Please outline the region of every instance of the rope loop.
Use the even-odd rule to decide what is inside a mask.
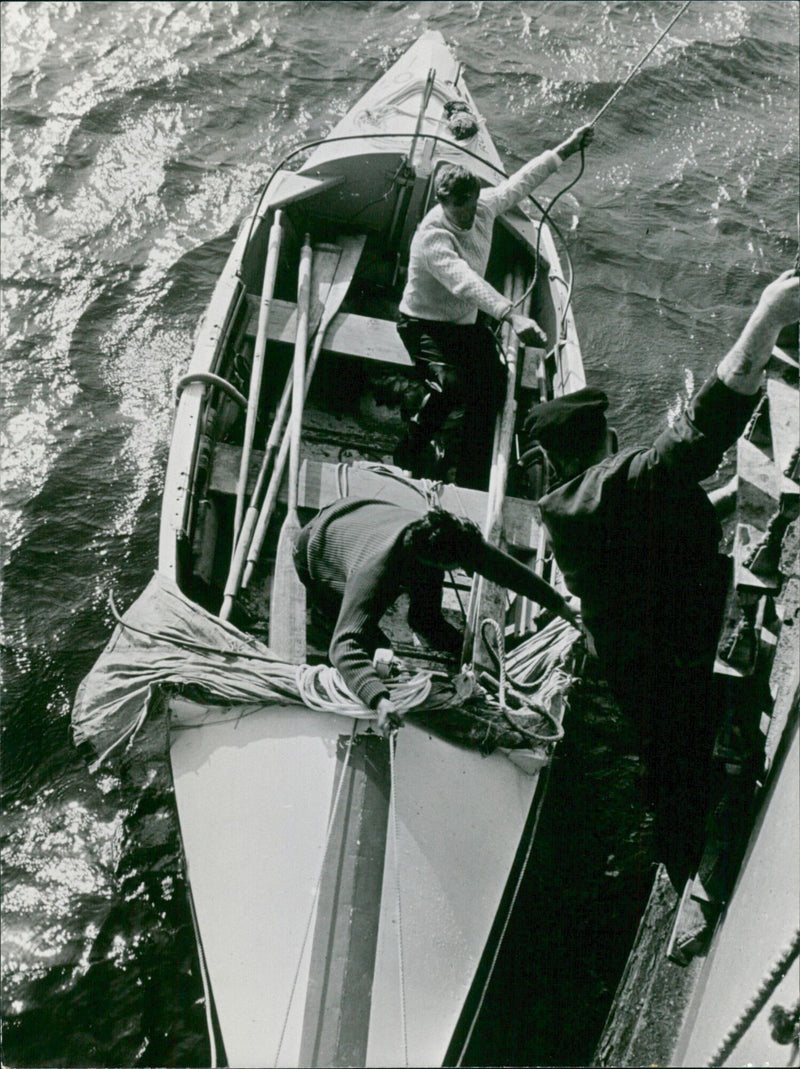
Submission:
[[[499,668],[499,691],[498,698],[501,714],[509,726],[535,747],[560,741],[564,735],[564,728],[559,720],[542,701],[534,703],[517,689],[516,685],[509,687],[504,642],[502,631],[497,621],[487,617],[481,622],[480,632],[487,649]],[[521,725],[511,716],[506,700],[507,691],[515,696],[524,710],[523,715],[537,715],[549,722],[552,728],[551,733],[543,734]],[[497,643],[496,651],[488,639],[487,630],[492,630]],[[567,676],[562,672],[559,679],[567,684]],[[541,688],[536,688],[538,692],[541,696]]]

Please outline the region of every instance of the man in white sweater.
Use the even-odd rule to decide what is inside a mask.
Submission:
[[[496,186],[482,189],[476,176],[463,167],[449,164],[438,173],[435,190],[438,204],[425,215],[412,239],[407,282],[399,308],[398,332],[424,382],[405,436],[395,452],[395,461],[417,477],[436,475],[436,450],[432,440],[454,409],[464,408],[458,476],[461,485],[483,487],[486,479],[483,458],[493,420],[505,392],[505,372],[493,332],[477,318],[479,310],[495,320],[508,321],[522,342],[532,343],[544,337],[535,321],[514,311],[511,301],[492,287],[483,276],[488,263],[495,217],[514,206],[537,187],[571,155],[589,145],[595,132],[591,126],[582,126],[554,150],[549,149]]]

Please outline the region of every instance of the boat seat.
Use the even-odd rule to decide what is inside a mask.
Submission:
[[[347,313],[339,313],[333,319],[326,332],[323,347],[325,351],[395,365],[411,367],[412,362],[398,335],[393,321]],[[296,332],[296,303],[274,299],[271,303],[268,333],[269,340],[293,344]],[[247,337],[256,338],[259,308],[259,297],[248,293],[249,312],[246,330]]]
[[[347,493],[352,496],[386,498],[404,506],[413,508],[421,506],[423,499],[410,480],[395,478],[356,463],[347,467]],[[306,459],[301,466],[298,488],[298,507],[318,510],[340,499],[340,464]],[[538,508],[534,502],[509,496],[504,503],[504,532],[509,548],[532,550],[538,543],[540,526]],[[457,515],[467,516],[483,528],[488,497],[484,492],[444,483],[440,495],[441,506]],[[216,447],[209,491],[229,495],[235,495],[241,454],[241,447],[220,443]],[[262,451],[252,451],[246,494],[252,494],[263,456]],[[286,501],[286,486],[281,489],[280,500]]]

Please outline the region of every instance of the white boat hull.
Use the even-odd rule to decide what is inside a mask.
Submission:
[[[503,897],[520,848],[532,834],[532,807],[539,777],[526,774],[499,752],[488,757],[448,744],[409,724],[398,736],[394,766],[397,848],[395,860],[388,742],[368,732],[356,735],[342,790],[337,790],[353,722],[346,718],[303,710],[294,705],[218,710],[179,701],[173,702],[172,767],[190,883],[228,1062],[235,1066],[292,1065],[432,1065],[444,1063],[454,1035],[466,1032],[477,1005],[464,1009],[497,918],[504,915]],[[327,828],[339,792],[331,831]]]

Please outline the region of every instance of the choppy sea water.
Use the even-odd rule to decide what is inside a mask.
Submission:
[[[136,815],[136,794],[110,774],[92,777],[70,742],[71,697],[112,630],[107,591],[129,605],[155,568],[158,513],[177,380],[190,356],[192,337],[240,221],[273,164],[299,141],[321,136],[425,27],[441,30],[465,64],[465,78],[510,169],[594,116],[680,6],[672,2],[188,2],[3,3],[2,7],[2,486],[3,598],[2,807],[2,1061],[9,1065],[207,1065],[207,1041],[185,900],[170,874],[173,846]],[[763,284],[794,260],[798,237],[798,4],[794,2],[695,2],[603,117],[582,178],[554,209],[575,266],[574,308],[589,381],[606,389],[622,442],[646,442],[680,407],[734,338]],[[572,733],[560,750],[531,877],[470,1055],[474,1064],[587,1064],[618,979],[652,873],[625,727],[592,692],[575,700]],[[151,840],[131,839],[136,826],[151,828]]]

